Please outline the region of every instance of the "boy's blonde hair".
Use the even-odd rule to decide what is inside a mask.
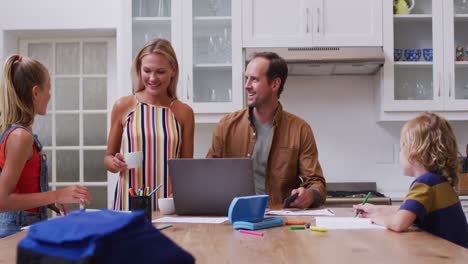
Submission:
[[[141,79],[141,74],[142,58],[147,55],[152,54],[157,54],[161,55],[167,59],[169,63],[173,68],[175,74],[170,83],[167,91],[169,98],[177,99],[177,95],[176,91],[179,74],[179,67],[176,55],[174,50],[171,44],[168,40],[159,38],[155,38],[145,44],[143,48],[138,52],[133,61],[132,70],[134,82],[135,93],[144,89],[144,85]]]
[[[424,112],[417,117],[409,121],[403,126],[400,137],[401,145],[407,152],[409,160],[418,162],[428,170],[447,178],[452,186],[456,186],[458,182],[458,178],[460,171],[459,155],[455,135],[451,126],[443,117],[431,112]]]
[[[27,127],[31,125],[34,121],[35,110],[34,109],[32,88],[36,85],[43,89],[49,77],[47,69],[39,62],[33,59],[14,54],[9,57],[4,64],[2,80],[0,87],[0,94],[1,98],[0,103],[0,133],[13,124],[19,123]]]

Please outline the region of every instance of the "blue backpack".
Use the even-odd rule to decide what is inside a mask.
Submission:
[[[93,263],[137,263],[141,264],[152,263],[194,263],[194,258],[155,228],[146,219],[143,212],[129,213],[117,212],[106,210],[91,212],[75,211],[66,216],[45,221],[32,225],[27,236],[18,243],[17,263],[78,263],[82,264]]]

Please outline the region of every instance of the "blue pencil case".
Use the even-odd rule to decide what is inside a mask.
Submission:
[[[230,205],[228,215],[229,220],[231,224],[233,224],[234,229],[241,229],[256,230],[280,226],[285,225],[281,217],[270,217],[264,218],[264,215],[266,208],[268,200],[268,195],[256,195],[254,196],[246,196],[238,197],[234,198]]]

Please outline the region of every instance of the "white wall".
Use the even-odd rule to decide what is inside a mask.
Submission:
[[[53,37],[116,37],[117,49],[116,55],[117,75],[117,84],[116,91],[117,95],[129,94],[131,90],[129,73],[131,65],[131,58],[124,58],[122,54],[131,53],[123,51],[131,40],[126,40],[122,37],[131,30],[130,12],[126,11],[129,1],[121,0],[52,0],[17,0],[13,1],[1,1],[0,6],[0,58],[2,62],[13,52],[18,52],[18,39],[28,37],[42,38]]]
[[[0,12],[0,24],[2,28],[26,29],[52,29],[61,28],[65,29],[76,28],[86,29],[87,28],[111,28],[118,24],[120,8],[118,2],[114,0],[98,0],[100,1],[90,0],[70,1],[64,0],[17,0],[13,1],[2,1]]]
[[[399,167],[399,134],[404,122],[377,122],[373,97],[374,90],[372,77],[364,76],[328,76],[324,77],[289,77],[281,99],[285,109],[303,118],[311,125],[318,145],[319,157],[326,178],[329,182],[372,181],[377,182],[378,189],[391,196],[400,196],[407,191],[412,179],[403,175]],[[195,157],[204,157],[211,143],[211,135],[215,125],[208,124],[197,125],[195,136]],[[468,121],[457,121],[452,123],[457,135],[460,150],[463,154],[468,141]]]

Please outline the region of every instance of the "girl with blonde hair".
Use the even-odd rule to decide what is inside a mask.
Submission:
[[[54,191],[48,191],[47,166],[47,160],[45,154],[41,154],[42,146],[32,131],[35,114],[45,115],[50,97],[50,78],[47,69],[36,60],[18,55],[12,55],[5,62],[3,72],[3,79],[0,85],[0,131],[1,135],[0,142],[0,238],[20,231],[20,227],[28,225],[47,218],[46,209],[47,205],[56,210],[55,203],[65,204],[70,203],[88,202],[91,197],[86,187],[76,185]]]
[[[460,171],[460,162],[455,135],[451,126],[445,119],[435,113],[425,112],[417,117],[407,122],[402,129],[400,139],[400,164],[406,176],[416,177],[412,183],[403,203],[400,207],[384,206],[376,206],[371,204],[355,205],[354,208],[361,211],[360,217],[370,217],[374,223],[384,226],[389,229],[398,232],[404,231],[413,224],[426,231],[464,247],[468,249],[468,225],[457,194],[454,189],[457,184]]]

